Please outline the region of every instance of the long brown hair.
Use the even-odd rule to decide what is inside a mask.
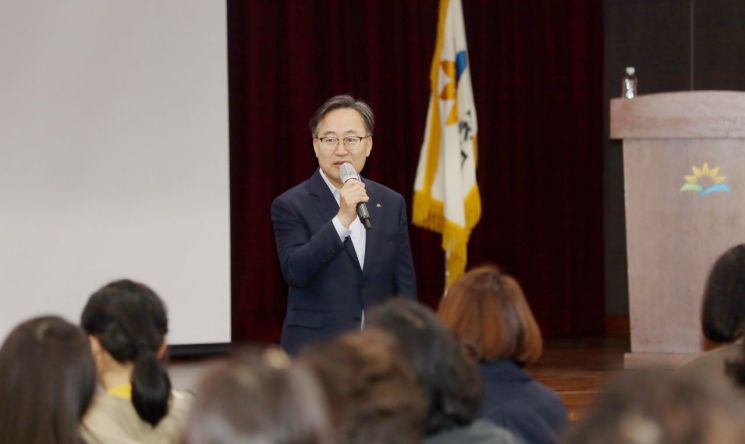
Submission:
[[[465,345],[472,348],[479,360],[492,360],[502,358],[509,358],[523,364],[535,362],[542,354],[542,340],[540,330],[521,288],[515,279],[510,276],[502,274],[495,265],[484,265],[471,270],[451,285],[442,299],[437,313],[439,318],[452,329]]]
[[[0,443],[38,443],[61,444],[83,443],[80,433],[80,421],[91,403],[96,383],[96,372],[89,341],[83,331],[76,326],[57,316],[45,316],[31,319],[20,324],[10,333],[0,349]]]

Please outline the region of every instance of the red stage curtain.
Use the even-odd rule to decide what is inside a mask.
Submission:
[[[479,163],[477,171],[484,213],[469,242],[469,265],[493,261],[518,278],[544,330],[548,335],[571,335],[602,331],[603,319],[602,190],[602,2],[537,0],[463,0],[479,129]],[[429,93],[429,71],[434,48],[438,8],[434,0],[284,0],[228,0],[233,322],[233,341],[277,341],[286,304],[286,291],[278,266],[270,217],[271,199],[312,174],[316,167],[307,122],[315,108],[332,95],[346,92],[369,102],[377,117],[373,150],[363,174],[402,192],[410,206]],[[444,263],[437,234],[411,227],[412,248],[418,275],[420,299],[434,307],[442,290]]]

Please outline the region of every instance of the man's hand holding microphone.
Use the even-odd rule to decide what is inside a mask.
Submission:
[[[340,191],[340,207],[338,215],[340,221],[345,227],[349,227],[356,217],[359,216],[361,222],[367,230],[371,229],[370,215],[366,203],[370,200],[365,189],[365,185],[360,179],[358,174],[351,163],[347,162],[340,167],[340,177],[343,183],[343,186]]]

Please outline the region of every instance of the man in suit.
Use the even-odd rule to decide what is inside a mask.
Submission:
[[[369,179],[341,181],[340,166],[349,161],[357,172],[362,170],[371,151],[374,117],[369,105],[346,94],[328,99],[316,112],[310,122],[314,150],[320,168],[307,180],[285,192],[274,200],[271,211],[280,266],[289,290],[287,311],[283,326],[281,344],[288,352],[294,353],[306,344],[320,341],[346,330],[362,328],[366,309],[393,296],[416,298],[416,280],[409,240],[405,201],[399,193]],[[367,203],[372,227],[367,231],[358,218],[356,208],[359,202]]]

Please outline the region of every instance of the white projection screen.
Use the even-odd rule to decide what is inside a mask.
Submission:
[[[170,319],[170,345],[229,343],[230,339],[230,269],[226,4],[220,0],[137,0],[115,1],[87,0],[3,0],[0,4],[0,324],[0,339],[21,320],[41,314],[58,314],[76,323],[89,295],[109,281],[126,277],[150,285],[167,303]]]

